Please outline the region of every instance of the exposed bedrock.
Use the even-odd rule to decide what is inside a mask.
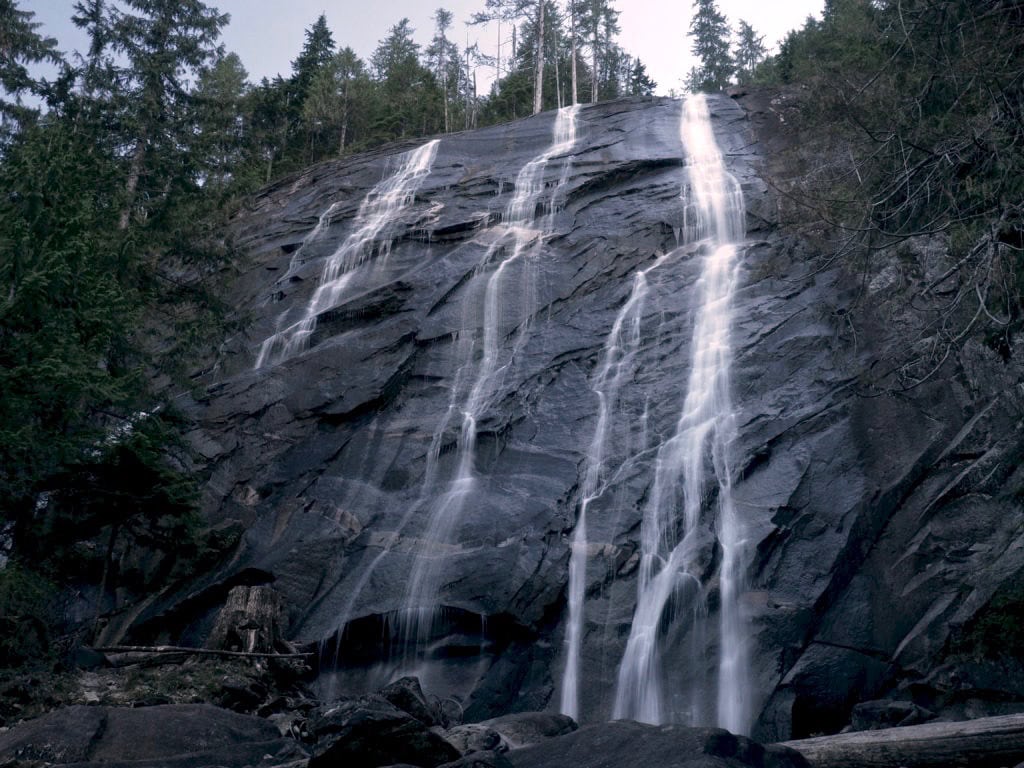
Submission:
[[[192,442],[205,461],[204,512],[214,521],[239,520],[247,531],[235,554],[186,593],[162,596],[137,613],[127,638],[201,642],[230,587],[272,582],[285,599],[291,642],[323,645],[321,691],[367,694],[406,672],[420,675],[425,689],[458,703],[469,722],[511,712],[556,708],[564,654],[569,545],[578,510],[581,475],[599,406],[590,385],[605,341],[638,269],[651,268],[635,371],[619,394],[615,426],[608,442],[606,486],[588,509],[589,551],[581,660],[581,722],[607,719],[636,601],[640,522],[658,448],[676,429],[689,372],[695,289],[704,246],[679,240],[685,223],[678,100],[631,99],[580,108],[572,153],[548,158],[528,252],[503,268],[491,323],[501,354],[490,375],[488,406],[475,424],[472,485],[447,536],[428,531],[432,507],[457,475],[464,402],[484,354],[489,281],[508,252],[501,220],[521,168],[552,145],[553,113],[441,139],[431,170],[347,282],[337,304],[319,315],[305,352],[253,370],[260,343],[307,308],[327,257],[343,244],[364,197],[411,144],[320,165],[264,191],[233,222],[241,255],[231,278],[238,333],[226,341],[198,391],[179,402],[198,421]],[[843,728],[856,702],[895,697],[937,712],[998,714],[1024,699],[976,640],[1007,611],[1021,610],[1017,585],[1024,570],[1020,497],[1024,481],[1018,351],[1005,358],[966,336],[927,383],[905,392],[881,391],[870,383],[907,361],[909,343],[932,321],[909,300],[953,263],[939,242],[913,242],[876,256],[867,276],[778,226],[779,201],[761,175],[786,173],[763,149],[786,132],[767,97],[710,97],[713,127],[729,171],[742,186],[748,213],[731,337],[738,436],[732,447],[737,511],[745,522],[748,587],[740,600],[750,639],[752,734],[767,741]],[[720,552],[710,528],[696,556],[704,587],[699,601],[682,586],[662,624],[664,690],[690,690],[689,681],[715,679]],[[412,665],[401,620],[417,558],[439,563],[440,586],[428,631],[419,623]],[[693,702],[666,697],[671,719],[714,725],[713,690]]]

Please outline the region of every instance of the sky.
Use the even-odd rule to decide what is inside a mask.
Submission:
[[[450,34],[464,47],[468,30],[470,42],[479,41],[482,50],[494,55],[498,40],[497,25],[466,27],[464,23],[472,13],[483,9],[485,0],[207,0],[208,4],[232,16],[221,37],[227,49],[238,53],[252,80],[290,74],[291,62],[302,48],[305,30],[324,12],[337,44],[351,47],[366,60],[392,25],[408,16],[418,42],[425,47],[432,34],[434,9],[444,6],[454,13],[454,24]],[[617,0],[614,5],[621,11],[619,44],[632,56],[639,56],[658,85],[657,92],[666,95],[670,89],[682,90],[682,79],[694,64],[687,32],[693,7],[689,0]],[[771,49],[790,30],[801,26],[808,15],[820,15],[824,0],[719,0],[718,6],[734,28],[741,18],[751,24]],[[69,22],[75,0],[19,0],[20,8],[34,12],[44,34],[57,38],[60,48],[66,53],[87,48],[86,38]],[[481,83],[490,80],[485,72],[479,72]],[[506,24],[502,37],[511,35]]]

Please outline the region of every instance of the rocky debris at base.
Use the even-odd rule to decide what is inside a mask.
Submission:
[[[514,768],[577,768],[584,765],[588,768],[621,768],[625,766],[655,766],[664,768],[809,768],[806,760],[794,750],[774,745],[764,746],[750,739],[732,734],[722,729],[675,726],[654,726],[628,721],[591,725],[544,743],[509,752],[507,756]]]
[[[295,740],[281,737],[274,724],[262,718],[236,713],[207,704],[185,704],[135,708],[73,705],[19,724],[0,736],[0,760],[43,763],[48,765],[71,766],[102,764],[110,768],[117,766],[141,768],[202,768],[207,765],[228,768],[279,765],[306,757],[307,753]]]
[[[651,726],[622,721],[579,729],[571,717],[549,712],[515,713],[480,723],[443,727],[439,710],[414,677],[405,677],[374,694],[343,698],[307,713],[285,712],[266,718],[236,713],[207,704],[166,704],[139,708],[73,705],[21,723],[0,734],[0,768],[33,768],[101,765],[107,768],[334,768],[376,768],[406,766],[422,768],[572,768],[582,764],[595,768],[640,764],[677,768],[807,768],[800,755],[784,748],[762,745],[719,729]]]

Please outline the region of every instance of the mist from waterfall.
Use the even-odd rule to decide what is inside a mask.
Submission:
[[[680,132],[686,155],[684,198],[687,214],[684,230],[686,242],[702,242],[705,253],[701,275],[695,288],[699,295],[692,339],[691,367],[685,399],[674,433],[658,449],[653,483],[643,511],[637,602],[627,643],[618,672],[613,717],[660,724],[672,717],[663,700],[671,682],[664,679],[661,666],[661,640],[668,604],[680,593],[699,595],[705,590],[697,560],[708,521],[702,519],[707,505],[713,507],[713,526],[722,554],[719,576],[720,616],[715,724],[740,733],[748,731],[750,715],[746,691],[749,685],[747,642],[739,604],[743,583],[745,534],[733,503],[730,447],[736,431],[730,379],[732,352],[730,341],[733,299],[737,284],[737,243],[743,238],[745,213],[739,184],[727,171],[715,140],[704,95],[692,95],[684,101]],[[701,724],[696,708],[690,714],[690,724]],[[689,692],[690,701],[697,701],[702,694],[696,690]],[[702,660],[693,657],[689,663],[698,669]],[[710,488],[709,467],[716,485]],[[570,602],[573,587],[570,575]]]
[[[423,182],[430,173],[440,141],[436,139],[398,156],[396,168],[369,191],[363,200],[353,223],[353,230],[336,250],[326,259],[319,283],[298,321],[288,323],[287,312],[278,318],[278,330],[262,342],[254,368],[282,362],[305,350],[316,325],[319,314],[337,305],[356,269],[375,257],[386,257],[391,249],[392,237],[382,237],[388,226],[410,205]],[[319,219],[317,225],[305,239],[296,256],[310,243],[315,241],[328,224],[338,203],[334,203]],[[293,256],[291,272],[297,262]]]

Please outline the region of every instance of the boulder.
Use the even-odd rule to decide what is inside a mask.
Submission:
[[[452,744],[464,755],[486,751],[503,752],[508,751],[509,745],[500,732],[482,724],[463,724],[444,731],[444,738]]]
[[[428,768],[458,759],[461,755],[455,747],[421,721],[395,706],[381,696],[371,695],[336,702],[312,714],[309,723],[309,731],[315,742],[309,768],[326,768],[343,765],[347,768],[374,768],[403,763]]]
[[[477,725],[499,735],[502,743],[508,749],[516,749],[535,744],[570,733],[579,727],[573,719],[565,715],[547,712],[523,712],[505,715],[481,722]]]
[[[428,727],[442,724],[441,715],[436,706],[428,700],[421,687],[417,677],[407,676],[394,681],[379,691],[378,695],[388,701],[396,707],[411,715]]]
[[[0,735],[0,756],[25,760],[42,760],[50,764],[71,766],[100,763],[111,768],[120,766],[140,768],[199,768],[216,766],[235,768],[305,758],[305,753],[294,740],[281,738],[274,724],[260,718],[241,715],[208,704],[154,706],[135,709],[97,706],[75,706],[57,710],[35,720],[25,722]]]
[[[625,766],[656,766],[660,768],[809,768],[809,764],[799,753],[787,748],[775,746],[763,746],[749,739],[718,729],[647,725],[629,721],[616,721],[608,724],[585,726],[574,732],[542,743],[509,752],[506,756],[514,768],[621,768]]]
[[[876,700],[859,703],[853,707],[851,718],[851,726],[853,731],[874,730],[898,726],[917,725],[933,719],[937,716],[932,712],[911,702],[884,700]]]

